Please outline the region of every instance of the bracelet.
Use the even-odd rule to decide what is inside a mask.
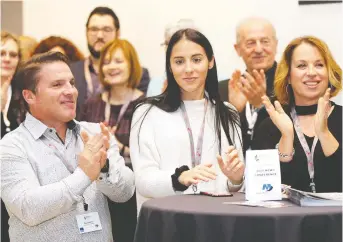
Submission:
[[[184,191],[188,189],[188,186],[186,186],[180,183],[178,179],[183,172],[189,170],[189,167],[185,165],[175,169],[175,173],[171,175],[172,183],[172,185],[175,191]]]
[[[279,143],[277,143],[275,147],[278,151],[278,155],[283,158],[292,158],[294,156],[295,152],[294,147],[293,148],[292,154],[285,154],[280,152],[279,149]]]

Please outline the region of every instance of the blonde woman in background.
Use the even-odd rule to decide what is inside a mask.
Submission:
[[[34,50],[38,43],[36,39],[32,37],[28,36],[25,36],[23,35],[19,37],[20,48],[21,56],[21,60],[24,61],[28,60],[31,57]]]
[[[305,36],[293,40],[286,48],[276,71],[274,86],[275,93],[277,100],[273,105],[267,97],[263,97],[263,102],[270,117],[263,122],[257,132],[253,144],[253,149],[271,149],[276,147],[279,153],[282,183],[289,185],[296,189],[313,192],[342,192],[342,106],[336,104],[329,99],[335,96],[342,90],[342,70],[335,61],[327,45],[321,40],[312,36]]]

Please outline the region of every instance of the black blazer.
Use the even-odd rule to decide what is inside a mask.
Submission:
[[[78,91],[77,108],[76,113],[77,111],[77,119],[82,111],[82,107],[85,102],[87,98],[87,84],[84,71],[84,60],[81,61],[75,62],[70,64],[70,67],[75,79],[75,84]],[[146,95],[148,87],[150,80],[149,71],[145,68],[143,68],[143,72],[140,84],[137,88],[142,91]]]

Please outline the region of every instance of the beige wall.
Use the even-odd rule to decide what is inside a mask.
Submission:
[[[341,4],[306,6],[298,6],[298,0],[210,0],[143,0],[116,0],[61,0],[57,1],[47,0],[30,0],[24,2],[23,11],[25,20],[24,25],[24,33],[35,37],[39,39],[53,34],[67,37],[79,45],[82,50],[87,54],[87,49],[85,37],[85,23],[89,13],[95,6],[104,5],[113,8],[120,18],[122,37],[130,40],[137,49],[143,64],[148,67],[153,76],[163,75],[164,70],[164,50],[160,47],[163,37],[164,26],[170,22],[182,18],[193,18],[214,46],[217,62],[221,74],[228,75],[236,68],[244,68],[243,64],[236,55],[232,46],[235,39],[235,27],[239,20],[249,15],[259,15],[267,17],[275,24],[279,40],[278,57],[285,46],[292,38],[305,34],[312,34],[322,38],[328,43],[339,62],[342,64],[342,25],[338,26],[341,22],[342,11]]]
[[[23,5],[22,1],[1,1],[1,14],[0,12],[1,20],[1,30],[5,30],[15,34],[20,35],[23,33],[23,20],[22,22],[23,14]]]
[[[142,64],[148,68],[152,77],[162,76],[164,72],[164,50],[160,45],[163,39],[164,26],[168,23],[183,18],[193,18],[201,30],[210,40],[214,48],[220,78],[231,76],[232,71],[237,68],[244,70],[244,64],[237,56],[233,47],[235,39],[235,26],[242,18],[253,15],[268,17],[275,25],[279,42],[277,58],[278,60],[284,48],[290,40],[301,35],[311,34],[321,38],[327,42],[339,64],[343,67],[342,48],[343,38],[342,29],[342,4],[331,4],[304,6],[298,6],[298,0],[177,0],[61,0],[57,1],[51,0],[26,0],[23,5],[24,24],[23,29],[24,34],[33,36],[38,39],[52,35],[61,35],[70,39],[79,46],[84,53],[88,53],[85,36],[85,22],[91,10],[97,6],[103,5],[111,7],[120,17],[122,37],[132,42],[138,51]]]

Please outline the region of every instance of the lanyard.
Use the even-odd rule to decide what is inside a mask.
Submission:
[[[246,117],[248,124],[248,129],[247,134],[250,135],[250,139],[252,139],[253,135],[253,130],[257,120],[258,114],[258,110],[260,109],[255,108],[250,106],[249,102],[247,102],[246,105],[246,110],[245,108],[246,113]]]
[[[193,135],[188,116],[183,102],[181,102],[180,108],[182,112],[182,116],[184,120],[188,132],[189,138],[191,151],[192,167],[194,167],[200,164],[201,160],[202,152],[202,148],[204,132],[205,124],[205,118],[207,110],[208,101],[205,98],[204,110],[204,114],[202,123],[200,131],[198,138],[197,148],[195,153],[194,148],[194,142]]]
[[[197,147],[195,153],[194,146],[194,142],[193,135],[189,120],[186,109],[183,102],[181,102],[180,108],[182,112],[182,116],[184,120],[188,132],[189,138],[191,151],[192,167],[196,167],[195,166],[200,164],[202,155],[202,149],[204,132],[205,124],[205,120],[207,109],[208,101],[206,97],[204,107],[204,114],[202,123],[198,139]],[[194,192],[194,194],[197,190],[197,185],[193,183],[192,188]]]
[[[123,117],[133,97],[133,91],[132,91],[121,108],[116,122],[115,124],[117,127],[119,123]],[[105,115],[105,121],[108,125],[109,124],[110,118],[110,112],[111,106],[109,102],[109,94],[107,91],[107,101],[106,103],[104,117]]]
[[[59,158],[70,173],[73,174],[73,173],[75,170],[75,169],[70,163],[65,160],[65,158],[64,154],[62,154],[58,148],[53,144],[44,136],[42,136],[41,141],[48,147],[53,150],[54,154]],[[85,199],[83,195],[82,194],[83,204],[84,211],[88,211],[88,204],[87,204]]]
[[[5,120],[3,120],[6,126],[6,132],[10,132],[11,131],[10,128],[10,121],[8,119],[8,115],[7,117],[8,113],[9,107],[11,101],[12,95],[12,89],[11,84],[8,88],[7,93],[7,101],[5,107],[3,111],[3,119]]]
[[[314,153],[316,145],[318,141],[318,137],[315,137],[315,138],[312,145],[311,150],[310,149],[303,133],[301,130],[299,120],[294,107],[293,107],[291,111],[291,116],[294,122],[294,127],[297,135],[299,139],[301,145],[304,151],[307,158],[308,170],[311,181],[310,183],[310,187],[313,193],[315,193],[316,192],[314,180]]]
[[[52,149],[55,155],[59,158],[70,173],[73,174],[73,173],[75,169],[70,163],[65,160],[65,157],[59,149],[53,144],[44,136],[42,136],[41,140],[48,148]]]
[[[84,67],[85,79],[87,83],[87,88],[89,93],[93,93],[94,89],[93,91],[93,86],[90,70],[89,71],[90,59],[88,58],[86,58],[84,62]]]

